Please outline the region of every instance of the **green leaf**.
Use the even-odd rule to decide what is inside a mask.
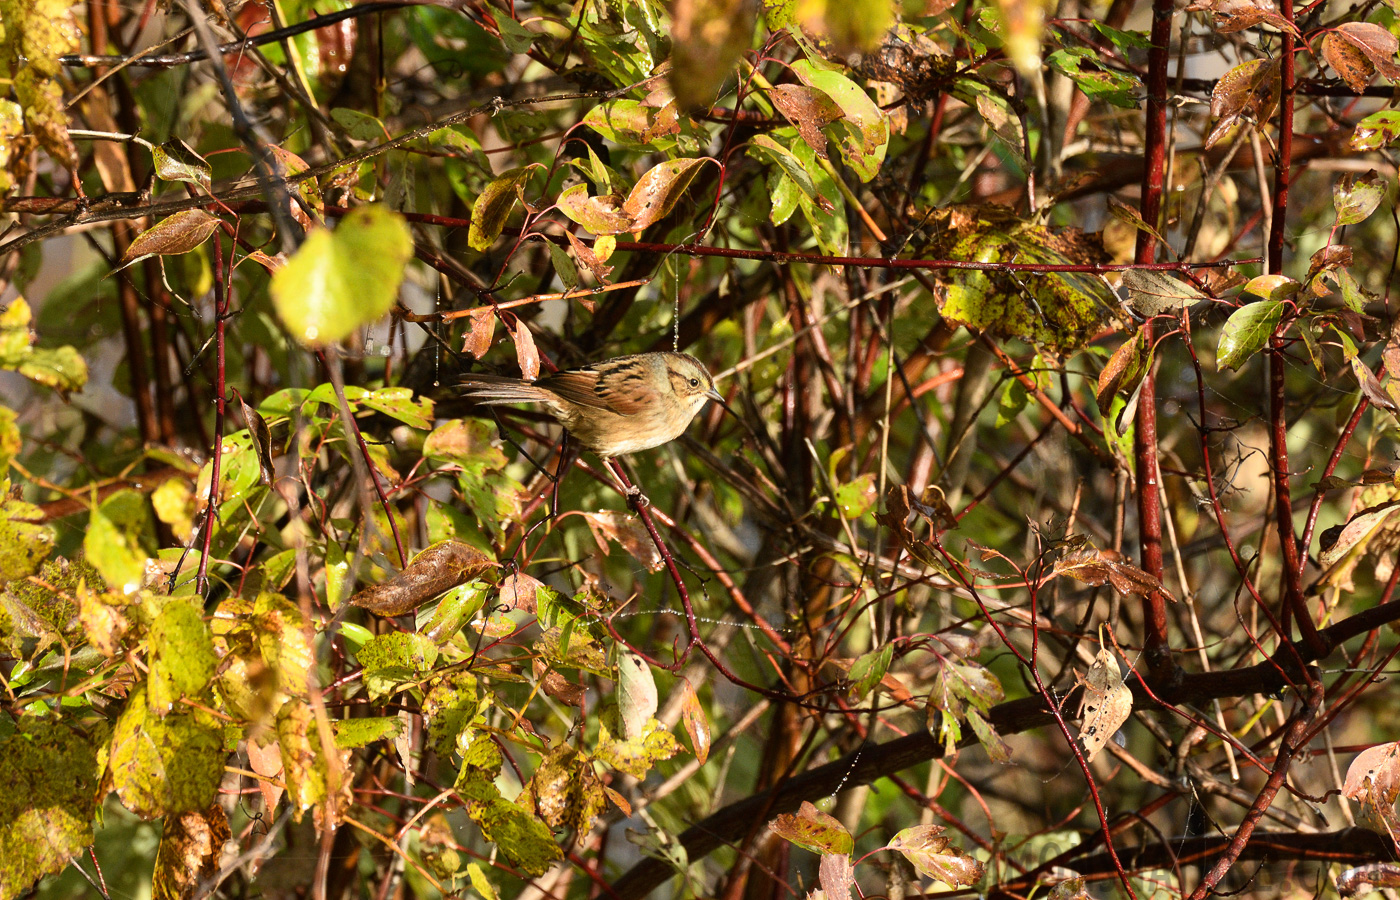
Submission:
[[[101,573],[110,587],[128,594],[140,588],[145,577],[146,563],[154,551],[154,535],[150,512],[145,497],[136,491],[123,490],[114,493],[93,510],[84,540],[85,556]]]
[[[807,60],[797,60],[792,63],[792,70],[805,85],[824,91],[841,109],[845,117],[831,126],[842,157],[863,182],[869,182],[879,171],[884,160],[889,140],[888,118],[878,105],[854,82],[839,72],[819,68]]]
[[[1376,170],[1372,169],[1358,177],[1353,173],[1346,173],[1335,183],[1333,194],[1334,204],[1337,214],[1336,225],[1347,225],[1359,223],[1369,217],[1384,199],[1389,184]]]
[[[537,876],[547,871],[562,855],[548,827],[542,822],[517,805],[504,800],[496,786],[489,782],[475,781],[458,788],[468,816],[479,825],[485,838],[494,843],[512,864],[528,875]]]
[[[955,888],[968,887],[980,881],[984,873],[984,865],[951,844],[948,838],[940,836],[944,826],[924,825],[904,829],[897,834],[886,847],[901,853],[919,873]]]
[[[1120,72],[1099,67],[1097,54],[1085,48],[1056,50],[1045,59],[1049,66],[1072,80],[1089,100],[1102,100],[1120,108],[1135,109],[1139,106],[1135,92],[1141,88],[1140,82]]]
[[[50,526],[42,524],[43,514],[39,508],[11,496],[9,478],[0,477],[0,585],[29,575],[37,571],[52,550],[56,533]]]
[[[367,692],[373,701],[392,695],[407,684],[415,683],[431,670],[438,657],[438,648],[429,638],[417,633],[395,632],[373,637],[357,654],[358,660],[365,670],[363,678]]]
[[[1368,151],[1379,150],[1400,138],[1400,110],[1383,110],[1365,117],[1357,124],[1350,141],[1351,149],[1359,151]]]
[[[681,751],[680,742],[653,717],[642,725],[639,735],[631,740],[614,736],[606,725],[601,725],[595,755],[597,759],[614,768],[642,779],[658,762],[671,758]]]
[[[488,184],[478,197],[473,207],[468,242],[473,249],[485,252],[500,235],[510,213],[518,199],[518,190],[523,186],[537,166],[533,164],[504,172]]]
[[[1217,364],[1222,368],[1237,369],[1265,347],[1280,321],[1284,310],[1284,302],[1264,300],[1245,305],[1234,312],[1229,318],[1222,329],[1217,352]]]
[[[394,738],[401,733],[403,726],[402,720],[395,716],[336,720],[333,724],[335,732],[335,744],[338,749],[350,749],[363,747],[375,742]]]
[[[173,139],[153,148],[152,153],[155,173],[161,180],[188,183],[201,189],[206,194],[210,193],[212,188],[212,169],[205,159],[179,139]]]
[[[388,129],[380,119],[350,108],[338,107],[330,111],[331,119],[344,128],[347,135],[354,140],[378,143],[388,140],[390,136]]]
[[[0,897],[21,897],[43,876],[61,871],[72,858],[93,842],[99,775],[92,737],[61,722],[52,719],[26,722],[23,729],[0,740]]]
[[[360,406],[377,411],[414,428],[426,431],[433,427],[433,402],[431,398],[416,396],[413,390],[407,387],[387,387],[369,392],[358,401]]]
[[[864,654],[852,665],[848,677],[852,683],[849,694],[852,699],[857,701],[867,696],[881,680],[887,672],[892,659],[893,644],[886,644],[880,649]]]
[[[30,328],[32,317],[29,305],[23,297],[18,297],[0,313],[0,369],[13,370],[34,381],[64,392],[80,390],[87,382],[88,375],[84,358],[72,347],[36,348]]]
[[[143,684],[133,690],[113,732],[108,759],[108,773],[118,797],[127,808],[146,818],[160,817],[172,813],[205,809],[212,802],[223,775],[224,749],[222,724],[215,718],[199,709],[175,711],[161,718],[150,711]]]
[[[514,19],[506,15],[497,13],[495,18],[503,45],[510,54],[518,54],[526,52],[530,47],[537,36],[534,32],[527,29]]]
[[[322,228],[312,230],[299,250],[272,277],[271,289],[274,306],[286,327],[298,341],[316,346],[339,341],[363,326],[378,320],[393,307],[414,244],[404,217],[382,206],[361,207],[348,214],[334,231]]]
[[[152,714],[163,717],[173,711],[182,698],[197,699],[212,679],[216,660],[210,631],[203,619],[202,602],[192,598],[172,598],[164,604],[152,625],[148,639],[150,651],[150,668],[147,685],[147,703]]]

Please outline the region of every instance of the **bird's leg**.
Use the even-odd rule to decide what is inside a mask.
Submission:
[[[551,503],[550,519],[557,518],[559,514],[559,496],[563,481],[568,472],[578,460],[580,453],[577,443],[572,438],[566,429],[562,434],[559,449],[559,457],[553,479],[553,491]]]
[[[620,462],[614,458],[606,459],[606,464],[618,479],[623,493],[626,497],[630,508],[634,511],[650,506],[650,502],[640,489],[629,480]]]

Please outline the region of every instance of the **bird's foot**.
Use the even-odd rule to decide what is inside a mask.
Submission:
[[[650,506],[651,502],[641,490],[634,485],[628,487],[625,493],[629,507],[635,512]]]

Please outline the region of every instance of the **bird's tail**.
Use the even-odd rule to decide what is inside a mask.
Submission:
[[[470,374],[464,376],[460,383],[463,396],[480,405],[498,405],[525,402],[546,402],[554,399],[554,394],[533,384],[514,378],[488,374]]]

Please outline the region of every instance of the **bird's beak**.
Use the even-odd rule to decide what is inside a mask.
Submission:
[[[723,398],[714,387],[709,390],[703,396],[711,400],[713,400],[723,405],[725,400]]]

